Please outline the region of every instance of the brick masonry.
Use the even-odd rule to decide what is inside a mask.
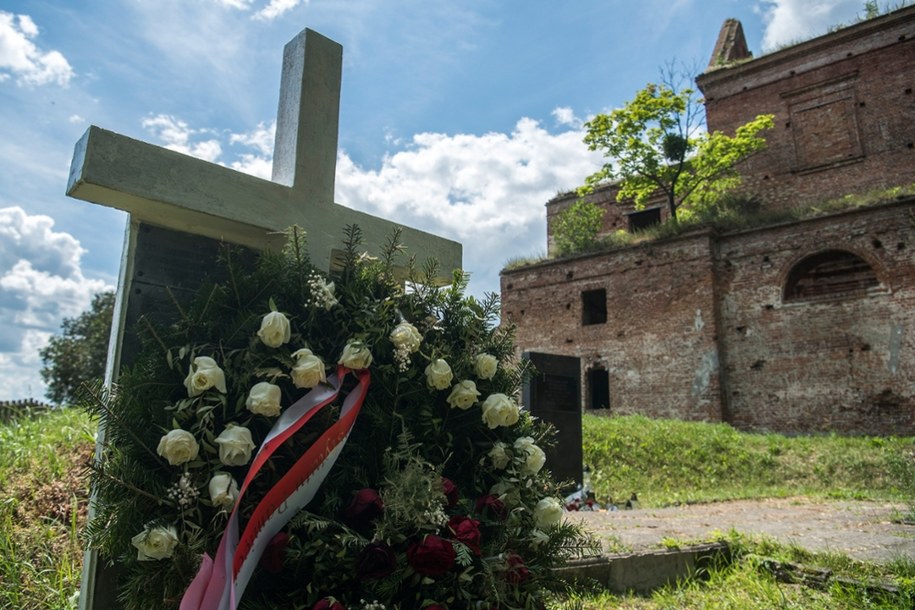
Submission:
[[[706,229],[667,240],[550,261],[502,272],[503,319],[516,323],[519,350],[578,356],[582,361],[584,408],[597,398],[589,384],[609,382],[609,413],[727,422],[744,429],[763,429],[792,433],[826,431],[874,434],[915,434],[915,198],[905,198],[858,210],[723,235]],[[768,208],[782,208],[915,181],[915,94],[915,7],[909,7],[757,59],[707,72],[697,80],[706,97],[709,128],[729,131],[757,114],[774,113],[777,121],[767,151],[744,165],[745,187]],[[815,255],[839,250],[862,266],[871,281],[829,295],[792,300],[785,288]],[[604,232],[625,229],[628,206],[616,205],[613,185],[595,192],[593,200],[607,207]],[[577,199],[573,193],[547,203],[548,228],[558,213]],[[843,276],[834,269],[817,280]],[[603,297],[607,311],[593,311]]]

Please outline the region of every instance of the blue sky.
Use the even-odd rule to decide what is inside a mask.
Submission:
[[[740,18],[753,54],[826,32],[829,26],[853,20],[863,9],[864,0],[580,0],[564,3],[529,0],[105,0],[96,2],[5,0],[0,13],[0,400],[44,396],[38,352],[64,319],[86,309],[93,293],[116,284],[126,214],[64,196],[73,145],[91,124],[264,177],[269,177],[283,45],[307,26],[343,44],[344,58],[336,202],[461,241],[473,294],[498,291],[498,271],[509,258],[545,253],[544,203],[556,193],[575,187],[601,163],[582,143],[581,121],[622,104],[672,59],[705,67],[724,18]]]

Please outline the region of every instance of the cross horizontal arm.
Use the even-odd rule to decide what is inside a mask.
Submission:
[[[363,231],[365,249],[373,255],[380,252],[395,223],[336,204],[309,209],[302,206],[292,188],[91,126],[76,145],[67,190],[69,196],[126,211],[142,222],[261,249],[279,248],[286,239],[279,233],[295,223],[306,229],[312,261],[320,268],[329,269],[332,249],[339,248],[343,226],[356,223]],[[461,267],[462,248],[459,243],[404,226],[402,237],[403,244],[422,262],[428,254],[440,262],[444,280],[449,279],[451,270]]]

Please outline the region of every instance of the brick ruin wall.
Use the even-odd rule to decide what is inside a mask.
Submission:
[[[788,209],[838,198],[850,193],[861,193],[915,182],[915,6],[734,66],[712,70],[696,78],[704,97],[708,129],[732,134],[736,128],[760,114],[774,114],[776,127],[765,132],[767,148],[741,164],[742,192],[755,198],[763,209]],[[602,236],[627,227],[626,215],[634,209],[632,205],[616,203],[617,186],[607,184],[585,199],[605,208]],[[548,252],[553,252],[552,222],[579,197],[573,193],[558,196],[546,204]],[[647,207],[662,206],[662,220],[668,216],[662,197],[649,203]]]
[[[656,245],[636,246],[609,253],[565,259],[502,273],[503,317],[518,324],[517,344],[525,350],[581,357],[583,372],[596,367],[609,373],[611,411],[620,414],[642,413],[650,416],[699,420],[721,419],[715,334],[713,277],[709,233],[703,233]],[[583,325],[583,292],[606,289],[606,323]],[[650,274],[652,282],[641,281]],[[585,386],[581,396],[589,396]]]
[[[525,350],[576,356],[582,358],[583,396],[588,396],[587,370],[606,369],[610,387],[610,413],[728,422],[742,429],[761,429],[791,433],[830,430],[851,433],[884,434],[915,433],[915,244],[915,198],[874,208],[721,236],[707,231],[588,256],[574,257],[502,272],[503,317],[518,323],[517,343]],[[848,250],[869,262],[881,284],[864,296],[803,303],[785,303],[782,293],[789,270],[804,257],[826,249]],[[606,323],[583,325],[583,292],[606,290]]]
[[[835,431],[874,434],[915,434],[915,245],[915,200],[899,204],[720,237],[715,265],[720,306],[719,353],[722,360],[724,419],[740,428],[784,431]],[[881,283],[865,295],[806,302],[786,302],[782,295],[789,271],[805,256],[830,249],[849,251],[867,261]]]
[[[518,323],[518,346],[524,350],[576,356],[582,358],[583,397],[588,408],[588,371],[603,369],[610,384],[610,412],[698,420],[725,420],[742,429],[765,429],[791,433],[829,430],[873,434],[915,433],[915,197],[866,209],[724,235],[701,231],[669,240],[552,261],[502,273],[503,317]],[[730,132],[758,114],[774,113],[776,127],[767,133],[768,148],[741,165],[745,193],[755,195],[765,209],[785,209],[915,181],[915,7],[908,7],[762,57],[702,74],[696,81],[705,96],[708,128]],[[790,272],[804,257],[827,250],[848,251],[872,269],[878,283],[863,294],[804,302],[787,302],[783,293]],[[588,198],[606,208],[602,234],[627,228],[631,205],[616,204],[617,187],[606,184]],[[582,325],[585,291],[606,290],[606,322]],[[552,221],[578,198],[573,192],[547,202],[548,251],[553,253]]]
[[[843,196],[915,182],[915,68],[915,8],[910,8],[818,38],[736,66],[707,72],[696,80],[704,96],[708,130],[729,133],[758,114],[775,114],[775,128],[766,132],[767,149],[741,165],[745,192],[756,196],[764,208],[785,209]]]

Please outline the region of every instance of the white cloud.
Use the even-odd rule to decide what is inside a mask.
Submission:
[[[863,6],[863,2],[856,0],[764,0],[757,7],[762,13],[765,24],[762,47],[765,52],[779,47],[826,33],[829,27],[853,21]]]
[[[11,74],[16,75],[18,85],[42,85],[50,83],[56,83],[61,86],[67,86],[73,75],[73,70],[64,56],[59,51],[43,51],[32,41],[39,33],[38,27],[28,15],[16,15],[0,10],[0,82],[9,79]]]
[[[252,4],[253,0],[214,0],[217,4],[228,8],[242,10],[248,10]]]
[[[21,207],[0,208],[0,318],[3,322],[0,326],[0,399],[31,397],[40,397],[45,389],[38,373],[40,366],[38,352],[53,333],[58,332],[63,318],[75,316],[89,308],[93,294],[113,288],[102,280],[86,278],[81,271],[81,258],[85,251],[71,234],[53,231],[54,220],[47,216],[27,214]]]
[[[163,141],[166,148],[212,162],[216,161],[222,153],[222,149],[218,140],[212,138],[195,142],[191,141],[192,136],[209,133],[205,130],[195,130],[190,128],[186,122],[168,115],[160,114],[143,119],[142,126],[153,135]]]
[[[571,127],[575,129],[580,129],[584,121],[575,115],[573,109],[569,107],[556,107],[551,113],[558,125]]]
[[[266,6],[255,13],[253,18],[263,20],[272,20],[282,15],[291,10],[300,4],[307,4],[307,0],[270,0]]]
[[[68,122],[72,124],[84,124],[86,121],[85,117],[78,114],[74,114],[68,117]]]
[[[238,134],[232,134],[230,137],[230,144],[240,144],[254,148],[261,154],[267,156],[272,155],[275,137],[276,125],[275,119],[268,124],[263,122],[259,123],[255,129],[249,132]]]
[[[544,203],[560,191],[580,185],[586,176],[600,166],[600,155],[587,151],[581,130],[570,130],[555,134],[549,133],[536,121],[523,117],[510,134],[492,133],[481,135],[424,133],[415,135],[409,148],[386,157],[378,171],[359,168],[344,152],[338,157],[336,198],[340,203],[411,226],[458,240],[464,244],[464,267],[477,278],[472,285],[487,291],[498,291],[498,272],[509,258],[546,251]]]

